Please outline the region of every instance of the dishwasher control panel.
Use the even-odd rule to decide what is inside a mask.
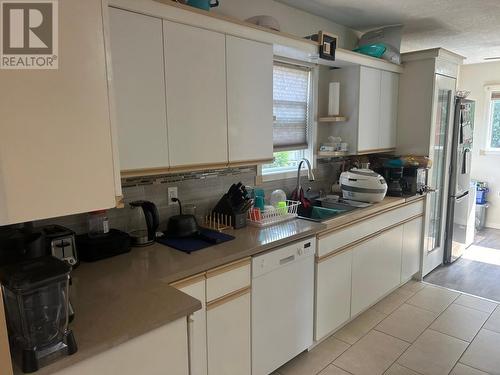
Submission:
[[[315,255],[316,249],[316,237],[312,237],[288,245],[271,250],[263,254],[256,256],[252,259],[252,276],[254,278],[272,271],[278,268],[300,261],[304,258]]]

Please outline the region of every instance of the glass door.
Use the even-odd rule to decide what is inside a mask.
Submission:
[[[429,155],[432,161],[432,167],[429,171],[428,184],[431,189],[427,196],[427,202],[425,232],[425,250],[429,253],[434,252],[431,258],[431,262],[426,268],[430,271],[443,261],[444,236],[448,195],[449,172],[451,149],[453,115],[454,111],[453,105],[454,101],[456,80],[445,76],[436,75],[436,83],[435,87],[433,125],[431,129],[431,135]]]

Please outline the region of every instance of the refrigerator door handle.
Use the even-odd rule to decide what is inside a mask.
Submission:
[[[461,203],[461,201],[465,199],[468,196],[469,192],[470,191],[467,191],[465,192],[459,196],[455,198],[456,203]]]
[[[462,168],[461,173],[464,174],[469,174],[468,159],[468,154],[470,153],[470,149],[466,148],[463,152]]]

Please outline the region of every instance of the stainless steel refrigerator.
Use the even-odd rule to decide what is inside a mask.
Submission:
[[[475,184],[471,179],[470,171],[473,141],[473,127],[475,102],[460,97],[456,97],[455,102],[455,113],[453,125],[451,156],[451,161],[449,169],[450,177],[446,223],[444,258],[444,263],[449,263],[453,262],[463,255],[464,251],[473,242],[474,228]]]

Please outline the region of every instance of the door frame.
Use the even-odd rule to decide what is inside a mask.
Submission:
[[[443,196],[441,211],[441,216],[443,219],[441,223],[441,233],[440,242],[437,247],[430,251],[427,251],[425,242],[428,236],[428,223],[430,219],[430,211],[429,209],[430,199],[426,199],[426,203],[424,227],[424,238],[422,263],[422,278],[443,263],[444,255],[444,249],[446,225],[446,216],[448,204],[449,175],[448,171],[450,167],[451,149],[451,144],[452,138],[450,135],[453,125],[454,115],[454,103],[456,91],[456,79],[451,77],[438,74],[435,74],[433,103],[432,108],[432,117],[429,148],[429,155],[431,155],[435,145],[434,136],[436,130],[436,126],[439,90],[446,89],[451,91],[449,116],[447,126],[445,158],[444,163],[444,179],[441,193]]]

